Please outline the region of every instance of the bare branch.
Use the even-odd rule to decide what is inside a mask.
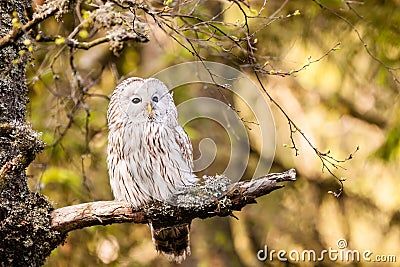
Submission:
[[[190,221],[195,218],[199,218],[203,219],[216,216],[227,216],[232,215],[232,211],[239,211],[248,204],[255,203],[255,199],[283,187],[277,183],[288,181],[296,181],[296,172],[293,168],[282,173],[274,173],[247,181],[242,181],[235,183],[225,196],[217,200],[202,205],[187,207],[179,207],[170,205],[166,203],[154,202],[147,205],[136,210],[132,210],[130,203],[115,201],[102,201],[86,203],[60,208],[52,212],[52,228],[62,233],[66,233],[73,230],[96,225],[109,225],[107,224],[130,222],[144,224],[151,222],[166,225],[173,225]]]
[[[304,70],[310,66],[310,65],[318,62],[322,60],[328,56],[333,52],[339,50],[340,48],[341,43],[339,42],[336,44],[321,56],[318,58],[314,60],[312,60],[311,56],[307,58],[307,62],[303,65],[297,69],[290,70],[289,72],[283,71],[278,71],[273,69],[267,70],[265,70],[265,67],[270,65],[268,61],[262,68],[257,69],[255,70],[265,74],[280,76],[284,77],[287,76],[294,76],[294,74],[298,73]]]
[[[266,95],[270,100],[282,113],[285,117],[288,122],[290,133],[291,146],[288,147],[295,150],[295,155],[297,156],[299,155],[299,151],[294,140],[294,134],[298,132],[301,136],[308,144],[313,150],[320,160],[322,167],[322,171],[327,170],[340,184],[340,188],[338,192],[328,191],[338,198],[342,193],[344,188],[343,183],[344,179],[340,178],[333,172],[331,168],[343,168],[340,164],[352,159],[359,148],[357,147],[354,152],[349,155],[346,159],[342,160],[337,159],[331,156],[329,151],[326,153],[321,152],[311,141],[307,136],[301,129],[290,117],[286,112],[282,106],[276,101],[266,89],[264,85],[258,72],[254,69],[256,78],[261,88]]]
[[[400,82],[399,78],[395,75],[394,71],[396,71],[400,69],[399,67],[392,67],[388,65],[375,55],[370,49],[361,34],[357,27],[347,19],[328,7],[316,0],[311,0],[314,2],[322,9],[327,11],[334,15],[347,24],[348,24],[351,29],[356,33],[357,37],[367,53],[370,57],[384,67],[390,75],[392,75],[393,80],[398,84],[400,84]],[[359,16],[357,13],[356,14]]]

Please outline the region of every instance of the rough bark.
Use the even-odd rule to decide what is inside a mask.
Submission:
[[[296,180],[296,173],[294,169],[281,173],[275,173],[248,181],[242,181],[234,184],[224,196],[209,202],[204,205],[192,205],[185,207],[178,207],[165,203],[155,202],[136,210],[132,210],[130,204],[125,202],[111,201],[103,201],[80,204],[57,209],[52,214],[52,227],[61,233],[66,233],[73,230],[95,225],[106,225],[116,223],[132,222],[144,224],[151,222],[167,226],[191,222],[192,219],[199,218],[203,219],[216,216],[227,216],[232,215],[232,211],[239,211],[248,204],[256,203],[255,199],[283,187],[279,182]],[[208,192],[202,192],[203,195]]]
[[[36,154],[42,150],[43,144],[38,137],[37,133],[26,123],[26,105],[28,101],[25,71],[26,63],[29,58],[29,53],[21,53],[20,51],[28,51],[24,41],[27,37],[22,35],[11,43],[0,50],[0,266],[41,266],[45,259],[55,247],[63,241],[64,236],[50,228],[50,213],[53,209],[52,206],[44,196],[30,192],[27,186],[25,169],[34,158]],[[31,2],[27,0],[11,1],[0,1],[0,38],[6,35],[14,28],[27,22],[26,12],[30,7]]]
[[[16,123],[22,124],[25,123],[25,118],[27,98],[27,89],[25,81],[25,73],[26,57],[20,57],[17,52],[23,50],[23,45],[21,39],[12,44],[0,50],[0,113],[1,133],[0,162],[1,166],[15,158],[20,153],[19,144],[16,144],[12,135],[14,132]],[[12,28],[13,11],[21,18],[21,23],[25,23],[24,11],[28,5],[28,1],[19,1],[17,4],[12,1],[0,1],[0,33],[1,37],[7,34]],[[17,180],[15,186],[20,191],[26,191],[27,187],[23,176]],[[8,123],[9,127],[6,127]]]

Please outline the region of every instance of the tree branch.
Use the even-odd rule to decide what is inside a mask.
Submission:
[[[0,38],[0,49],[6,46],[12,44],[16,40],[23,34],[27,32],[38,24],[43,21],[49,17],[53,16],[55,13],[60,12],[60,7],[68,1],[60,1],[61,5],[57,5],[52,2],[47,3],[41,7],[41,11],[33,14],[33,18],[25,24],[21,25],[19,21],[15,24],[10,32],[6,35]]]
[[[151,222],[157,224],[166,226],[188,222],[195,218],[199,218],[203,219],[216,216],[227,216],[232,215],[232,211],[239,211],[248,204],[256,203],[255,199],[283,187],[277,183],[288,181],[296,181],[296,173],[294,169],[291,169],[282,173],[274,173],[247,181],[241,181],[234,184],[226,194],[225,196],[202,205],[192,205],[188,207],[179,207],[160,202],[153,202],[136,210],[132,210],[130,203],[115,201],[102,201],[86,203],[60,208],[52,212],[52,218],[51,227],[63,234],[73,230],[79,229],[95,225],[104,225],[129,222],[144,224]]]

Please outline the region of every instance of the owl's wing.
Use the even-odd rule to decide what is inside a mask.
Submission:
[[[192,145],[190,140],[187,134],[183,128],[179,125],[175,128],[176,132],[176,136],[175,134],[176,141],[180,148],[184,159],[187,163],[187,165],[193,168],[193,154]]]

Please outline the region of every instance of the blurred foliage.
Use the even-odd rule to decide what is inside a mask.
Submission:
[[[198,17],[207,20],[214,16],[213,27],[203,24],[187,26],[199,22],[192,18],[168,18],[174,21],[162,25],[175,25],[181,34],[162,29],[142,11],[137,17],[149,24],[149,43],[137,43],[130,41],[115,55],[104,42],[87,50],[72,49],[64,44],[53,41],[36,43],[31,64],[27,69],[30,92],[29,116],[34,128],[41,132],[47,148],[30,167],[30,187],[45,194],[58,207],[89,201],[112,199],[106,165],[107,128],[106,113],[109,97],[116,84],[124,78],[131,76],[147,77],[171,65],[196,60],[192,50],[207,60],[221,62],[245,71],[256,81],[255,75],[249,70],[245,46],[247,41],[243,12],[247,13],[256,62],[267,90],[318,149],[340,159],[345,159],[359,145],[359,150],[351,160],[332,170],[337,176],[346,178],[343,196],[336,198],[327,192],[339,190],[338,182],[325,170],[321,170],[321,161],[297,131],[293,137],[300,154],[296,156],[291,148],[290,130],[286,118],[276,106],[271,105],[276,125],[276,152],[272,172],[294,167],[300,173],[297,181],[235,214],[241,219],[219,218],[193,221],[191,234],[192,254],[181,266],[336,266],[340,265],[365,266],[366,262],[350,263],[344,261],[302,262],[257,261],[257,252],[267,244],[269,250],[307,250],[338,249],[337,240],[345,238],[349,249],[370,250],[375,255],[396,255],[400,262],[399,227],[400,186],[399,179],[400,140],[399,113],[400,22],[399,1],[254,1],[246,2],[198,1],[183,3],[174,1],[154,2],[152,6],[182,13],[195,9]],[[168,261],[155,253],[147,226],[126,224],[89,228],[72,232],[64,245],[54,251],[45,266],[170,266]],[[210,137],[220,144],[216,160],[204,173],[213,174],[220,172],[228,162],[229,152],[224,149],[226,138],[215,125],[199,120],[185,126],[193,142],[195,157],[199,156],[198,144],[203,138]],[[77,14],[71,12],[58,21],[49,19],[41,23],[38,29],[48,36],[68,36],[79,23]],[[176,104],[197,96],[221,97],[217,91],[193,84],[189,89],[177,89],[174,94]],[[250,132],[253,140],[250,164],[243,178],[250,179],[260,152],[257,142],[258,134]],[[105,33],[92,30],[89,26],[79,33],[79,41],[91,41]],[[78,1],[83,19],[95,8],[89,1]],[[232,96],[227,95],[228,101],[236,103]]]

